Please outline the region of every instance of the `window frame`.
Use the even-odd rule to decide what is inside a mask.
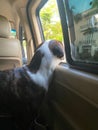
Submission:
[[[40,13],[39,13],[41,9],[46,3],[47,2],[49,1],[47,0],[41,0],[41,1],[36,11],[37,22],[38,22],[40,32],[42,41],[46,41],[45,40],[43,29],[41,22],[40,15]]]

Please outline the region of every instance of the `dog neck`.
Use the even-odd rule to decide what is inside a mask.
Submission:
[[[57,64],[56,65],[55,59],[53,63],[53,61],[49,63],[48,60],[45,64],[45,62],[42,62],[39,70],[35,73],[34,73],[31,71],[29,71],[29,68],[27,72],[30,77],[32,80],[33,82],[34,80],[35,84],[40,85],[38,86],[44,87],[47,92],[49,85],[49,84],[51,81],[53,75],[54,69],[55,69]],[[43,61],[46,60],[44,56]]]

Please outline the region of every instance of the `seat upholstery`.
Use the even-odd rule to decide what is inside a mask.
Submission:
[[[22,55],[20,41],[17,39],[11,38],[11,32],[10,34],[11,30],[11,27],[9,22],[7,18],[3,16],[0,15],[0,70],[11,69],[15,67],[19,67],[22,66]]]

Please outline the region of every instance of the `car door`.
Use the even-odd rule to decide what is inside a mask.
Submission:
[[[87,0],[84,1],[80,0],[81,1],[75,0],[57,0],[58,7],[60,15],[63,32],[65,49],[66,57],[67,62],[63,62],[55,69],[53,80],[49,88],[48,99],[46,107],[46,113],[44,108],[45,117],[47,118],[49,124],[53,130],[98,130],[98,124],[97,126],[98,118],[98,62],[97,58],[98,58],[97,54],[98,40],[97,38],[98,34],[98,26],[97,28],[98,22],[98,13],[97,15],[98,9],[98,2],[95,0],[91,1]]]

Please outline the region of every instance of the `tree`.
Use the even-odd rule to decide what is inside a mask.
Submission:
[[[56,1],[54,0],[49,0],[47,4],[41,9],[40,15],[43,29],[44,33],[45,39],[56,39],[62,41],[63,40],[62,31],[61,25],[59,17],[58,9],[56,3]]]
[[[91,3],[90,1],[90,5],[92,5],[92,8],[98,7],[98,0],[93,0]]]

